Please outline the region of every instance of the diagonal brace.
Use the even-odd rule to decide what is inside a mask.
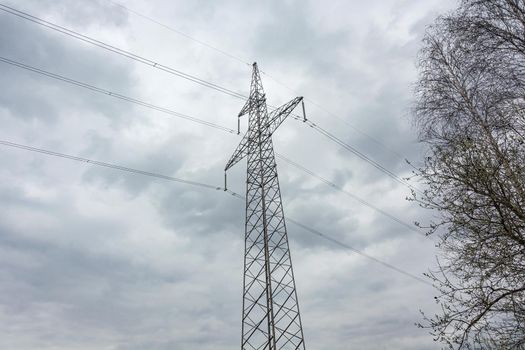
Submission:
[[[267,127],[269,130],[269,134],[271,135],[289,115],[293,110],[303,99],[303,97],[297,97],[289,102],[279,107],[270,113],[268,117],[269,121]]]

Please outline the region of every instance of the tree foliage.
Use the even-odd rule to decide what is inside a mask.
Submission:
[[[414,199],[424,207],[438,211],[437,219],[429,225],[429,234],[439,235],[439,269],[428,274],[440,293],[436,300],[441,307],[440,312],[433,316],[426,316],[422,326],[430,328],[436,339],[451,348],[466,349],[525,349],[525,74],[525,0],[463,0],[457,10],[440,18],[428,30],[424,39],[424,47],[420,53],[415,120],[420,133],[420,139],[428,145],[428,153],[417,173],[428,187],[421,196],[414,193]]]

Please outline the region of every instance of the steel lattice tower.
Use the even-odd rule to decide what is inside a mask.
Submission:
[[[239,114],[239,118],[245,114],[249,115],[248,130],[225,167],[225,172],[242,159],[247,157],[245,242],[241,350],[250,350],[305,349],[302,327],[285,222],[272,139],[272,134],[302,100],[299,96],[268,114],[266,99],[257,65],[254,62],[249,98]]]

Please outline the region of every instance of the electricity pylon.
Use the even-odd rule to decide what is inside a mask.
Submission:
[[[225,167],[225,172],[242,159],[247,156],[247,163],[245,240],[241,350],[252,350],[305,349],[303,333],[289,247],[272,139],[272,134],[303,99],[299,96],[268,114],[265,94],[256,62],[254,64],[249,98],[237,117],[249,114],[248,130]]]

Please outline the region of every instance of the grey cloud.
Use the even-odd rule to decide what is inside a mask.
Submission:
[[[244,202],[216,190],[202,189],[2,147],[0,159],[0,347],[21,350],[37,348],[72,349],[230,349],[238,346],[240,327]],[[395,8],[401,3],[376,2],[382,22],[394,26],[404,21],[412,38],[401,43],[377,27],[363,2],[340,2],[338,9],[343,13],[361,10],[363,30],[355,31],[342,17],[330,18],[330,29],[315,21],[313,2],[301,7],[298,2],[240,3],[236,1],[163,2],[154,5],[134,1],[128,5],[216,45],[262,62],[262,69],[284,81],[403,155],[418,158],[406,118],[402,115],[410,98],[409,84],[414,75],[412,59],[418,47],[418,36],[440,6],[437,0],[416,8],[415,1],[403,1],[403,12]],[[4,124],[1,137],[45,148],[209,184],[222,185],[223,168],[238,139],[74,87],[1,65],[0,119]],[[420,306],[432,310],[431,289],[288,223],[288,228],[307,343],[311,348],[350,349],[437,349],[428,335],[414,327]],[[130,61],[1,13],[0,52],[4,55],[105,88],[233,127],[241,102],[138,65]],[[78,2],[45,0],[12,4],[54,21],[137,52],[245,93],[250,85],[248,68],[132,15],[106,1]],[[291,167],[278,163],[286,215],[417,275],[432,262],[432,244],[414,237],[401,227]],[[276,135],[276,149],[371,202],[403,216],[428,217],[399,198],[400,186],[296,121],[287,121]],[[391,157],[367,138],[307,103],[308,116],[351,144],[396,171],[406,169],[403,160]],[[271,103],[288,100],[294,93],[263,77]],[[244,194],[245,162],[229,172],[229,188]],[[403,13],[414,13],[414,20],[405,19]]]
[[[117,27],[126,25],[129,17],[126,10],[114,3],[102,0],[93,0],[89,2],[81,1],[77,2],[73,2],[49,0],[24,0],[24,3],[10,2],[8,5],[21,11],[29,13],[36,12],[35,16],[52,14],[57,15],[63,20],[82,27],[93,25],[98,25],[113,26]]]
[[[322,72],[326,74],[328,70],[335,71],[333,65],[337,63],[333,61],[334,55],[326,54],[341,42],[348,38],[346,32],[325,33],[321,33],[313,27],[303,6],[298,6],[299,2],[278,2],[274,2],[269,6],[274,6],[279,15],[267,16],[259,25],[258,39],[255,43],[256,47],[256,51],[271,60],[278,58],[281,60],[285,59],[293,61],[298,59],[308,57],[308,61],[315,65],[311,72]]]
[[[2,12],[2,30],[0,34],[0,55],[13,60],[77,80],[125,94],[134,95],[135,78],[124,64],[122,59],[117,58],[104,51],[82,43],[74,41],[68,37]],[[10,109],[14,116],[27,119],[45,119],[51,121],[56,120],[58,113],[74,113],[79,110],[87,109],[96,111],[116,120],[131,110],[130,106],[72,85],[2,63],[4,78],[2,82],[4,93],[2,97],[2,105]]]
[[[187,315],[206,316],[217,311],[210,307],[214,297],[208,302],[203,302],[210,290],[195,288],[193,283],[189,283],[191,279],[212,279],[212,275],[201,273],[196,275],[191,263],[175,265],[164,273],[138,262],[136,257],[113,253],[105,247],[100,252],[96,245],[107,245],[108,241],[122,242],[122,228],[114,223],[94,222],[69,209],[52,210],[64,220],[63,229],[72,231],[47,233],[45,229],[38,232],[43,238],[27,237],[27,232],[13,232],[4,226],[0,228],[1,236],[0,243],[4,251],[31,258],[34,262],[27,264],[3,262],[2,304],[7,313],[16,314],[21,318],[31,315],[41,305],[48,305],[46,317],[56,317],[76,327],[97,334],[109,332],[117,339],[131,332],[146,335],[150,333],[151,326],[162,327],[157,318],[165,313],[172,314],[177,309]],[[162,303],[168,296],[164,293],[171,292],[186,299],[180,306],[173,298],[174,311],[166,310]],[[49,338],[43,333],[38,340],[44,346],[62,343],[67,346],[68,340],[54,336]],[[48,207],[33,202],[33,210],[44,214],[50,212]],[[67,241],[51,241],[44,238],[49,236],[68,237]],[[78,334],[69,340],[73,345],[79,340]],[[204,319],[201,323],[204,328],[208,322]],[[4,205],[9,206],[14,204],[3,201]],[[13,346],[20,343],[14,341]]]

